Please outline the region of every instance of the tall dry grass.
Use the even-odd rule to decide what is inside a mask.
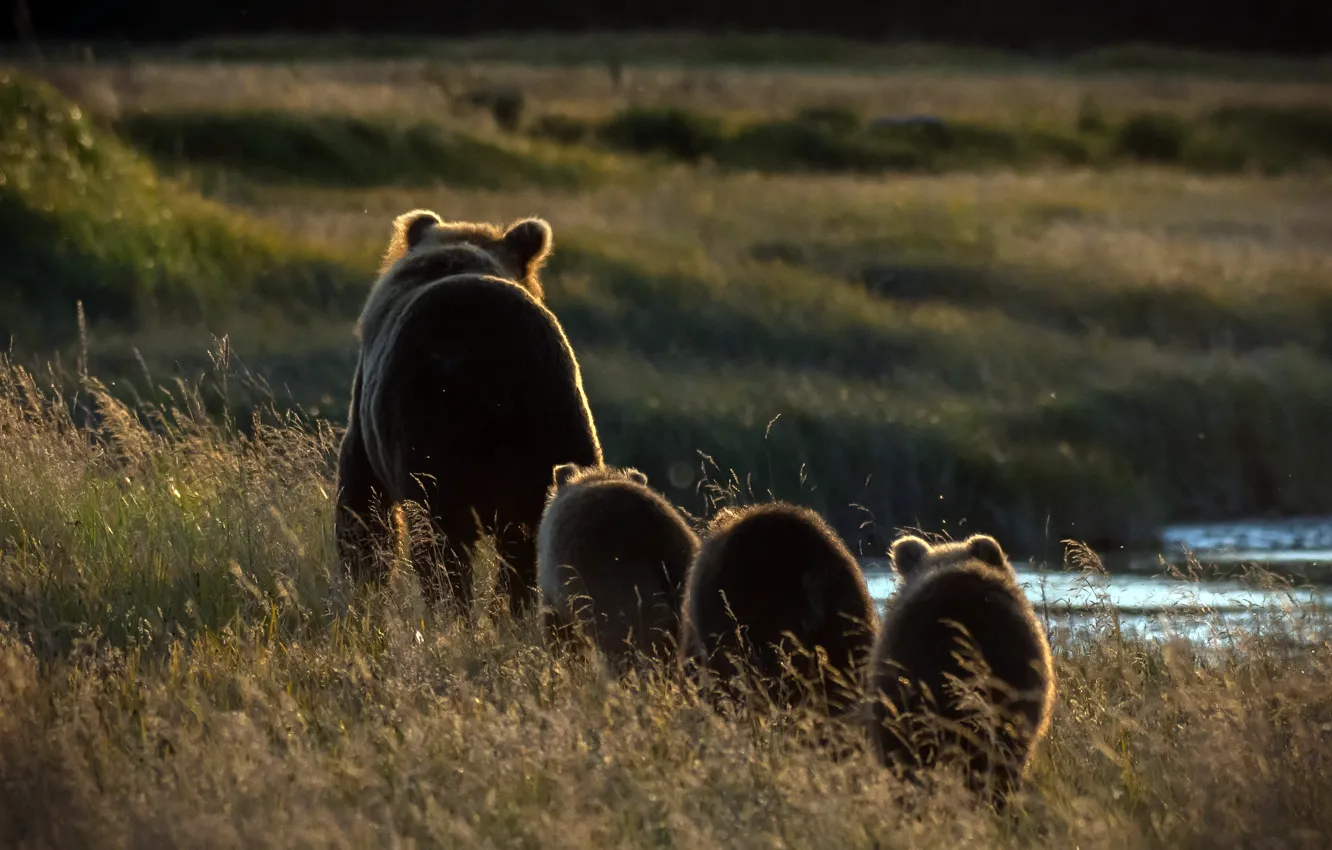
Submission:
[[[851,847],[1056,846],[1109,847],[1318,846],[1332,827],[1325,800],[1332,787],[1332,658],[1320,618],[1292,644],[1290,611],[1272,610],[1253,627],[1199,643],[1142,641],[1123,632],[1109,606],[1088,630],[1052,632],[1061,691],[1050,734],[1015,809],[1001,818],[945,785],[933,795],[900,787],[861,753],[836,764],[802,743],[800,718],[716,715],[661,669],[625,682],[610,681],[598,666],[547,653],[535,621],[490,620],[484,601],[469,618],[443,622],[424,615],[409,580],[373,598],[345,588],[335,567],[330,518],[332,430],[269,418],[249,433],[204,414],[211,396],[231,391],[222,380],[174,388],[174,401],[150,412],[120,406],[89,378],[77,396],[58,398],[31,373],[7,365],[0,381],[0,793],[0,845],[30,847]],[[74,426],[91,413],[91,430]]]

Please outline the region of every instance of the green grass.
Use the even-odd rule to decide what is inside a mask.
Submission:
[[[1332,164],[1332,110],[1320,107],[1222,107],[1191,119],[1171,113],[1134,113],[1117,124],[1108,124],[1092,102],[1087,102],[1076,127],[998,126],[919,115],[917,121],[867,123],[859,113],[847,108],[810,108],[789,119],[753,121],[727,128],[718,118],[676,107],[654,109],[634,107],[614,115],[599,126],[587,127],[565,116],[551,116],[534,127],[534,134],[578,143],[594,138],[611,149],[661,155],[691,162],[709,159],[724,167],[763,171],[878,172],[1082,166],[1112,167],[1134,162],[1166,164],[1206,174],[1258,170],[1271,175]]]
[[[65,249],[56,237],[24,239],[10,268],[40,267],[18,291],[59,295],[24,305],[35,321],[73,327],[75,291],[93,323],[85,360],[125,400],[159,401],[176,376],[193,379],[209,367],[208,334],[228,334],[233,362],[261,379],[257,387],[235,375],[229,403],[241,419],[269,399],[314,419],[341,422],[356,348],[349,325],[393,216],[415,205],[493,222],[539,213],[554,222],[557,248],[546,278],[549,298],[580,354],[595,415],[612,460],[640,466],[674,498],[699,512],[702,471],[763,497],[769,493],[816,506],[863,552],[879,554],[898,527],[990,530],[1016,552],[1048,555],[1070,536],[1108,547],[1148,545],[1168,521],[1332,511],[1325,482],[1332,467],[1320,435],[1332,409],[1325,179],[1315,167],[1290,178],[1198,176],[1113,153],[1133,115],[1083,102],[1075,135],[1098,139],[1114,167],[1063,172],[1037,160],[1019,174],[1006,170],[1037,143],[962,121],[944,134],[923,126],[882,138],[858,110],[835,100],[780,121],[641,107],[602,125],[601,139],[667,151],[666,162],[635,164],[593,151],[563,153],[498,132],[473,136],[449,122],[247,107],[127,110],[115,125],[181,180],[169,180],[85,115],[73,121],[117,167],[84,189],[54,141],[31,147],[55,152],[30,167],[24,210],[69,204],[68,219],[105,217],[84,241],[138,261],[125,278],[90,250],[56,266]],[[959,168],[947,174],[831,176],[790,168],[792,153],[744,139],[752,127],[797,128],[823,141],[861,137]],[[1323,140],[1321,112],[1260,102],[1169,113],[1170,127],[1236,126],[1311,149]],[[671,162],[709,149],[778,157],[766,170]],[[304,257],[340,282],[336,302],[306,294]],[[168,298],[174,286],[213,300],[191,314]],[[292,102],[321,100],[330,82],[316,74]],[[15,356],[41,366],[52,350],[20,341]],[[160,233],[141,224],[150,206],[173,212]],[[466,137],[492,152],[481,158],[449,145]],[[216,242],[191,236],[199,220],[218,230]],[[172,93],[151,80],[142,87],[161,103]],[[90,280],[104,286],[111,306],[87,293]],[[270,85],[236,70],[237,86]],[[145,272],[147,262],[166,263],[171,274]],[[75,107],[40,89],[65,114]],[[584,179],[581,166],[616,179]],[[982,169],[967,157],[996,156]],[[64,347],[65,365],[84,354]]]
[[[144,329],[163,322],[216,320],[227,313],[279,310],[292,320],[314,315],[355,314],[364,278],[348,271],[346,257],[262,230],[247,219],[161,179],[149,164],[44,83],[10,72],[0,72],[0,252],[7,258],[0,272],[0,333],[29,345],[71,338],[75,329],[77,301],[94,321]]]
[[[753,121],[728,127],[715,117],[678,108],[632,108],[615,115],[589,133],[611,149],[639,153],[659,154],[693,162],[707,158],[726,168],[770,172],[806,171],[821,172],[880,172],[1028,166],[1044,162],[1083,164],[1092,159],[1089,142],[1070,134],[1063,136],[1041,131],[1014,131],[968,123],[951,124],[946,122],[868,125],[860,114],[850,109],[808,109],[789,119]],[[570,135],[567,121],[557,122],[555,135]]]
[[[249,436],[191,411],[193,393],[219,387],[185,387],[147,430],[92,382],[73,401],[97,406],[104,416],[94,444],[69,425],[68,414],[28,376],[8,366],[0,375],[0,785],[9,804],[0,809],[0,844],[35,848],[445,845],[535,847],[943,847],[965,842],[993,846],[1163,847],[1306,843],[1329,831],[1326,726],[1332,720],[1331,659],[1322,641],[1296,654],[1282,641],[1282,628],[1316,639],[1327,627],[1318,610],[1266,611],[1250,631],[1217,630],[1203,643],[1143,641],[1119,632],[1114,608],[1096,604],[1088,631],[1052,631],[1060,694],[1050,731],[1011,814],[998,817],[947,784],[935,795],[901,787],[858,749],[838,763],[803,743],[810,721],[801,715],[715,714],[668,674],[611,682],[597,666],[547,651],[537,618],[491,620],[483,597],[470,617],[451,622],[424,615],[411,582],[398,581],[373,599],[346,588],[335,566],[331,526],[331,431],[272,421]]]
[[[565,235],[546,278],[550,302],[577,347],[598,426],[612,461],[634,464],[695,513],[706,508],[696,488],[704,476],[731,478],[754,499],[774,495],[816,506],[865,554],[879,554],[899,527],[987,529],[1019,553],[1048,554],[1070,535],[1108,547],[1149,545],[1162,523],[1191,518],[1332,511],[1323,480],[1332,460],[1319,436],[1332,412],[1332,371],[1326,360],[1326,288],[1295,289],[1283,298],[1195,292],[1177,286],[1178,304],[1143,288],[1033,280],[1020,267],[940,266],[921,293],[873,291],[810,266],[763,263],[722,269],[671,239],[614,249],[594,236]],[[313,337],[279,341],[272,331],[240,328],[232,343],[249,368],[266,377],[272,398],[341,422],[355,350],[349,333],[336,325]],[[198,375],[210,366],[196,335],[183,332],[154,350],[138,339],[93,341],[93,369],[143,393],[166,374]],[[242,413],[271,396],[249,392],[238,379],[232,394]],[[137,354],[152,364],[153,380],[143,377]]]
[[[485,139],[430,123],[413,124],[332,114],[293,114],[270,111],[195,111],[135,113],[117,124],[125,138],[164,165],[220,168],[260,180],[346,187],[454,185],[465,188],[500,189],[532,185],[554,189],[588,188],[624,169],[595,148],[695,163],[707,159],[729,169],[768,172],[911,172],[1091,165],[1106,168],[1137,162],[1164,164],[1204,173],[1259,171],[1276,174],[1332,164],[1332,110],[1321,107],[1221,107],[1192,119],[1169,113],[1135,112],[1118,123],[1079,121],[1084,127],[998,126],[973,122],[936,120],[911,123],[873,123],[851,108],[809,108],[790,118],[727,123],[716,116],[689,109],[630,107],[598,123],[550,113],[533,121],[528,133],[536,142],[501,134]]]
[[[165,114],[147,113],[129,116],[119,124],[125,138],[164,164],[177,166],[183,163],[219,167],[258,179],[333,186],[428,185],[439,183],[470,188],[492,189],[528,185],[574,189],[605,176],[599,160],[545,149],[532,153],[513,140],[508,147],[461,133],[448,133],[431,124],[404,125],[336,115],[296,116],[273,112],[182,112]]]
[[[753,489],[814,504],[874,552],[900,526],[990,528],[1024,552],[1042,552],[1072,533],[1110,546],[1145,544],[1162,522],[1193,516],[1315,512],[1332,508],[1314,471],[1332,463],[1316,435],[1332,409],[1332,374],[1323,355],[1281,348],[1299,340],[1325,351],[1326,339],[1314,320],[1306,339],[1279,314],[1225,321],[1207,297],[1193,296],[1212,313],[1141,311],[1128,292],[1070,306],[1064,328],[1042,330],[1034,317],[1050,318],[1066,291],[1027,289],[1017,268],[998,278],[989,297],[953,302],[938,289],[920,303],[875,296],[813,271],[768,266],[727,277],[724,286],[676,275],[654,276],[567,250],[551,274],[551,301],[583,353],[591,396],[614,456],[640,465],[656,480],[668,480],[672,464],[696,465],[694,449],[706,451],[726,471],[752,476]],[[1205,338],[1190,347],[1187,333],[1205,326],[1212,335],[1247,325],[1249,354],[1207,350]],[[1073,332],[1077,321],[1104,321],[1096,338]],[[1307,309],[1332,297],[1324,289],[1290,309]],[[570,277],[588,282],[576,295],[567,289]]]

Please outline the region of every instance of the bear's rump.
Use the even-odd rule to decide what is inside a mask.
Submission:
[[[384,411],[387,428],[396,438],[381,447],[378,456],[385,470],[384,480],[403,492],[399,497],[415,498],[414,493],[428,494],[441,509],[448,504],[490,512],[521,513],[524,522],[536,523],[540,516],[552,467],[563,462],[593,463],[595,448],[580,440],[555,441],[544,429],[554,417],[537,412],[492,411],[478,417],[474,406],[462,405],[460,410],[434,404],[425,421],[393,415],[395,410]]]
[[[937,699],[949,675],[967,675],[956,654],[960,652],[965,658],[967,643],[979,650],[992,676],[1023,694],[1017,704],[1024,704],[1030,700],[1029,692],[1041,690],[1046,675],[1040,668],[1044,658],[1039,636],[1024,611],[1020,601],[1001,591],[984,592],[985,585],[973,576],[956,576],[960,582],[972,584],[971,593],[957,596],[947,594],[918,596],[910,609],[890,612],[875,650],[876,667],[889,659],[902,666],[880,667],[877,675],[895,678],[897,670],[929,687]],[[963,637],[957,626],[965,628],[969,639]]]

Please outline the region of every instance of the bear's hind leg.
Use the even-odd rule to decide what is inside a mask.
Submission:
[[[501,558],[496,579],[496,593],[506,600],[509,613],[513,616],[519,616],[539,604],[539,593],[536,580],[536,534],[526,529],[510,527],[498,540]]]
[[[391,542],[384,506],[380,502],[385,490],[370,465],[358,428],[353,421],[345,434],[339,450],[335,523],[335,535],[340,560],[355,582],[378,582],[386,578],[388,571],[384,553]]]
[[[448,599],[457,609],[457,613],[464,614],[471,608],[473,578],[472,559],[478,536],[474,523],[459,522],[447,523],[437,517],[426,524],[426,528],[413,529],[411,535],[412,561],[421,583],[421,590],[427,608],[436,609]]]

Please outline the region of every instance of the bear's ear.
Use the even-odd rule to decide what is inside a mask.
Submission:
[[[535,272],[550,253],[553,242],[553,234],[548,222],[539,218],[529,218],[513,224],[505,233],[503,239],[504,243],[519,266],[519,270],[524,278]]]
[[[553,472],[553,478],[557,487],[565,486],[581,470],[575,463],[566,463],[555,466]]]
[[[1000,545],[992,536],[977,534],[968,538],[966,542],[966,548],[969,555],[977,560],[992,566],[1005,569],[1009,567],[1007,559]]]
[[[900,538],[892,544],[890,556],[894,570],[902,577],[906,578],[919,569],[924,562],[930,551],[929,545],[923,540],[917,537],[908,535]]]
[[[438,215],[429,210],[415,209],[397,216],[393,223],[393,233],[381,263],[380,274],[384,273],[406,254],[411,248],[415,247],[432,227],[442,223]]]
[[[405,244],[409,250],[417,245],[429,230],[442,222],[438,215],[429,211],[418,211],[409,214],[410,218],[404,223],[400,225],[403,229]]]
[[[626,470],[626,475],[631,481],[644,486],[648,486],[648,477],[642,472],[636,469],[630,469]]]

